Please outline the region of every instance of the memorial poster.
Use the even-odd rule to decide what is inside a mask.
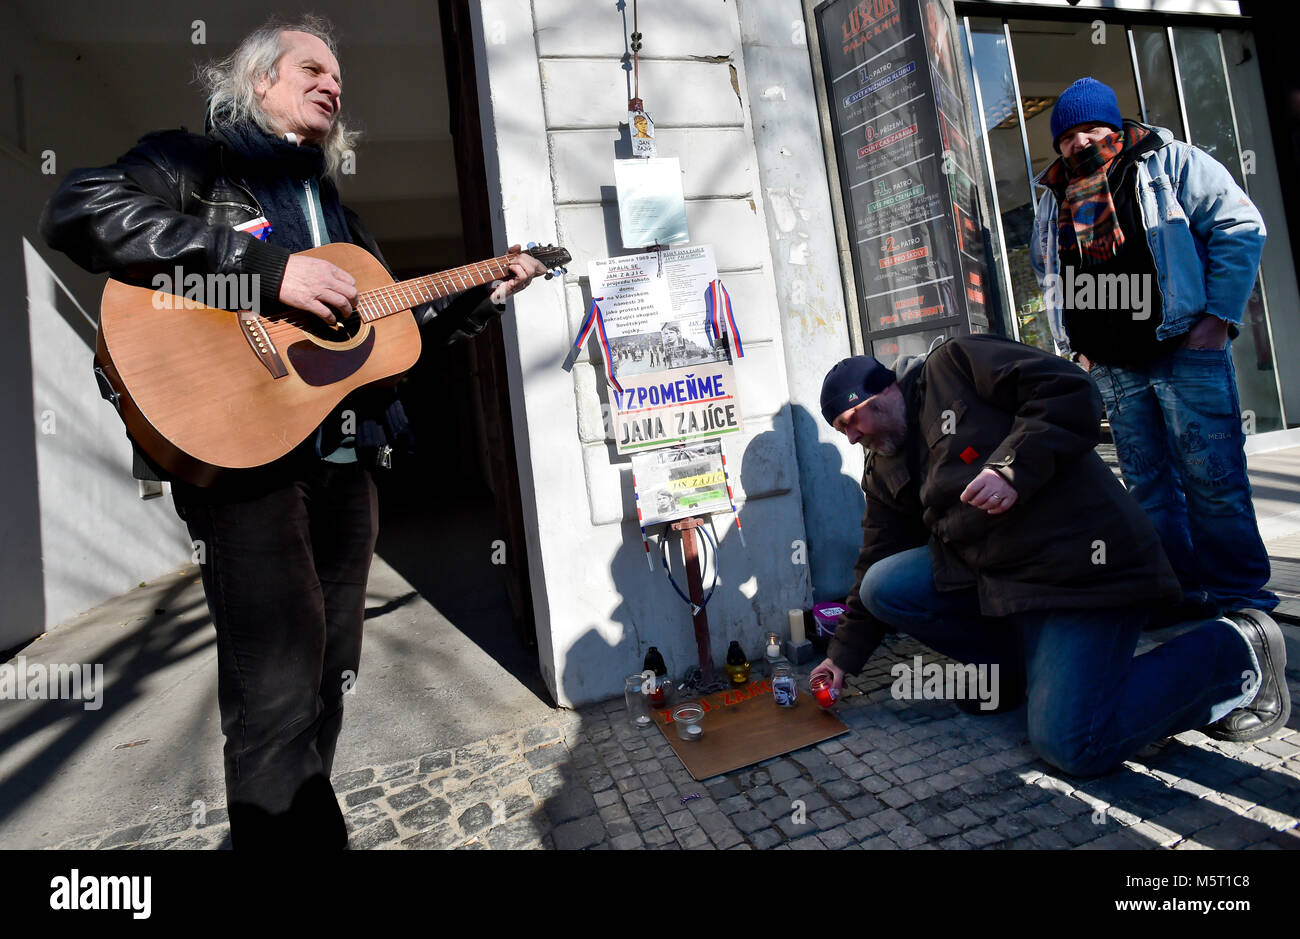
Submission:
[[[636,158],[616,161],[614,166],[623,248],[633,248],[689,241],[679,159],[673,158]]]
[[[743,430],[742,417],[736,392],[734,372],[729,362],[721,361],[690,368],[680,368],[619,378],[624,391],[611,390],[614,407],[614,435],[617,452],[625,453],[738,434]]]
[[[711,342],[705,330],[705,290],[717,275],[712,247],[708,244],[590,261],[588,272],[592,297],[598,298],[609,343],[612,371],[622,383],[625,378],[652,371],[726,361],[726,344]]]
[[[688,446],[664,448],[632,455],[632,463],[642,527],[684,518],[731,511],[720,441],[711,441]]]

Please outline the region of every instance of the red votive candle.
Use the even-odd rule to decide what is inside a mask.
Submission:
[[[656,709],[664,707],[667,702],[667,696],[664,687],[657,682],[648,696],[648,700],[651,706]]]
[[[835,695],[832,685],[832,678],[824,673],[813,676],[810,682],[810,691],[821,708],[828,709],[835,703]]]

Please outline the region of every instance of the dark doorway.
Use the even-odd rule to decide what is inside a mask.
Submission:
[[[541,699],[551,701],[539,671],[501,326],[498,322],[472,341],[439,346],[428,329],[421,358],[398,389],[417,440],[417,454],[394,463],[393,471],[380,475],[381,527],[377,553],[446,619]],[[498,255],[506,246],[492,243],[467,0],[444,0],[439,6],[449,139],[438,143],[434,172],[446,173],[454,162],[456,180],[437,180],[430,210],[438,230],[394,240],[389,260],[399,278],[415,276]],[[380,237],[387,253],[391,242]]]

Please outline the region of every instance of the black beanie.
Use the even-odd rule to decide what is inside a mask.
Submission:
[[[885,389],[896,381],[895,373],[872,356],[862,355],[844,359],[835,365],[825,377],[820,400],[823,417],[829,425],[843,412]]]

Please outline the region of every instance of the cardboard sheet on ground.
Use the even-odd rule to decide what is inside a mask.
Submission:
[[[742,688],[721,691],[700,700],[708,706],[702,720],[703,736],[695,741],[680,740],[671,718],[671,708],[652,712],[657,725],[692,777],[697,780],[728,772],[847,733],[849,729],[832,711],[823,711],[801,686],[795,708],[781,708],[774,703],[769,679],[757,679]]]

